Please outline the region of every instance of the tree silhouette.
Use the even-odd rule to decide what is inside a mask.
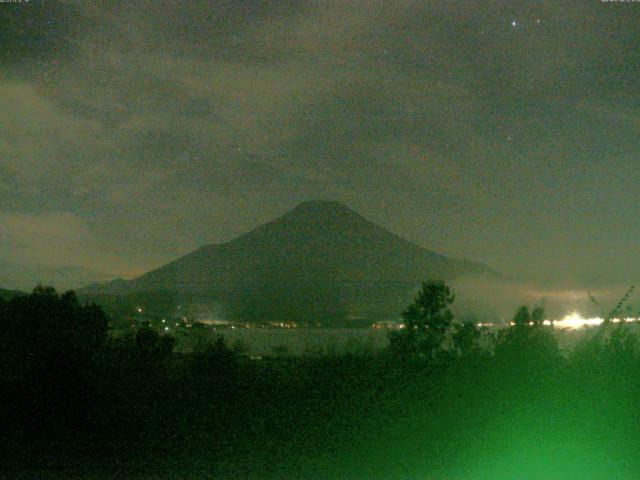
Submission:
[[[107,337],[108,322],[105,313],[97,305],[81,305],[72,290],[60,295],[51,287],[37,286],[30,295],[18,296],[3,304],[0,313],[0,391],[4,391],[3,400],[6,408],[3,412],[11,412],[10,417],[4,417],[6,430],[12,428],[31,436],[32,443],[29,448],[38,448],[39,444],[55,441],[88,428],[92,394],[99,356]]]
[[[456,325],[452,337],[453,346],[460,356],[465,357],[478,352],[480,348],[479,343],[482,334],[475,321],[471,320],[468,320],[464,322]]]
[[[157,331],[152,329],[147,323],[140,328],[136,334],[135,340],[138,352],[143,358],[163,359],[167,357],[171,354],[176,343],[175,338],[169,335],[160,335]]]
[[[560,352],[558,344],[553,332],[553,327],[548,327],[544,325],[545,310],[540,306],[536,306],[530,311],[527,306],[522,305],[517,310],[513,318],[513,325],[502,330],[498,336],[495,350],[498,357],[509,362],[513,367],[524,366],[529,367],[533,365],[547,365],[552,364],[560,359]]]
[[[390,337],[392,350],[402,353],[410,353],[423,355],[429,358],[436,358],[443,350],[447,340],[447,333],[452,324],[453,315],[449,307],[453,302],[455,298],[446,284],[442,281],[431,280],[422,283],[421,289],[411,305],[406,308],[402,314],[404,321],[404,329]]]
[[[30,295],[15,297],[4,306],[1,339],[4,354],[20,362],[25,368],[46,366],[49,371],[52,367],[50,360],[59,358],[85,360],[92,356],[103,345],[107,338],[108,318],[99,306],[92,304],[81,306],[74,292],[70,291],[60,295],[51,287],[37,286]]]
[[[513,322],[518,329],[528,326],[531,320],[531,315],[527,306],[523,305],[517,309],[513,319]]]
[[[535,305],[531,312],[530,319],[534,326],[541,326],[544,324],[545,316],[545,312],[543,307],[541,306]]]

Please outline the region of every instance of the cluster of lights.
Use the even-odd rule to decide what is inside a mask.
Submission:
[[[551,326],[561,329],[579,329],[583,327],[589,327],[598,326],[604,323],[604,319],[600,317],[584,318],[577,312],[573,312],[558,320],[544,320],[542,325]],[[631,317],[621,319],[617,318],[610,319],[612,323],[631,323],[638,322],[640,319]],[[498,325],[493,323],[478,323],[477,327],[492,327]],[[515,322],[511,321],[509,325],[514,326]],[[533,326],[534,322],[529,322],[529,325]]]
[[[598,326],[604,323],[604,319],[600,317],[584,318],[577,312],[573,312],[558,320],[544,320],[543,325],[548,326],[552,326],[559,329],[569,329],[576,330],[585,327],[591,327]],[[633,323],[640,322],[640,318],[628,317],[623,318],[615,318],[611,319],[611,323],[617,324],[620,323]],[[475,324],[479,328],[494,327],[505,326],[501,323],[484,322]],[[401,329],[406,328],[405,324],[401,324],[397,327]],[[507,325],[514,326],[515,322],[511,321]],[[373,324],[372,328],[380,328],[377,324]],[[534,322],[529,322],[530,327],[534,325]]]
[[[543,324],[546,326],[553,326],[562,329],[578,329],[584,327],[598,326],[604,323],[604,319],[600,317],[586,318],[582,317],[578,312],[573,312],[558,320],[544,320]],[[639,321],[639,318],[628,317],[626,318],[615,318],[610,321],[613,323],[631,323]],[[272,326],[283,328],[294,328],[298,325],[281,322],[279,323],[273,323]],[[496,326],[496,324],[489,322],[476,324],[479,328]],[[138,313],[143,313],[143,307],[140,306],[136,308]],[[372,328],[381,328],[383,324],[373,324]],[[405,328],[405,324],[399,324],[399,328]],[[165,326],[164,330],[169,332],[169,327]],[[162,318],[162,323],[166,324],[166,319]],[[510,322],[510,325],[515,325],[515,322]],[[178,327],[180,323],[176,323],[175,326]],[[235,329],[234,324],[230,328]],[[533,325],[533,321],[528,324]],[[390,325],[384,325],[388,328]]]
[[[564,318],[553,323],[554,326],[561,328],[577,329],[586,326],[596,326],[601,325],[604,321],[602,317],[584,318],[577,312],[574,312],[564,317]],[[610,321],[613,323],[631,323],[639,320],[636,318],[628,317],[626,318],[615,318]],[[546,320],[544,325],[551,325],[550,321]]]

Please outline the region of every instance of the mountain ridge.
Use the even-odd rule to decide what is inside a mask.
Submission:
[[[80,292],[85,295],[98,294],[126,295],[136,293],[166,291],[181,296],[205,298],[214,303],[231,318],[255,321],[309,316],[319,318],[361,315],[357,312],[371,310],[397,313],[400,303],[407,300],[407,295],[419,282],[428,278],[451,279],[469,273],[495,273],[486,265],[468,260],[453,259],[419,246],[386,230],[339,202],[314,200],[302,203],[288,212],[226,243],[207,245],[132,280],[92,286]]]

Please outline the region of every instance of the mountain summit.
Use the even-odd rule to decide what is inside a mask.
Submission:
[[[362,318],[367,319],[395,317],[410,298],[411,292],[420,282],[428,278],[452,279],[464,274],[492,272],[489,268],[479,263],[448,258],[403,239],[376,225],[341,203],[332,201],[309,201],[299,205],[287,213],[227,243],[207,245],[166,265],[128,282],[121,281],[87,289],[84,294],[131,294],[169,292],[176,298],[216,303],[216,311],[228,318],[250,321],[292,320],[341,323],[348,319]]]

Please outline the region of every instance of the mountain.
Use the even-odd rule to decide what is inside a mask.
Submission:
[[[453,279],[465,274],[493,273],[489,267],[476,262],[448,258],[403,239],[374,224],[341,203],[325,201],[304,202],[288,213],[227,243],[208,245],[131,281],[120,280],[101,285],[94,285],[79,292],[85,296],[106,298],[127,296],[142,300],[152,294],[164,298],[165,302],[199,304],[201,314],[204,310],[211,316],[250,321],[303,320],[339,323],[351,320],[396,317],[419,282],[429,278]]]

